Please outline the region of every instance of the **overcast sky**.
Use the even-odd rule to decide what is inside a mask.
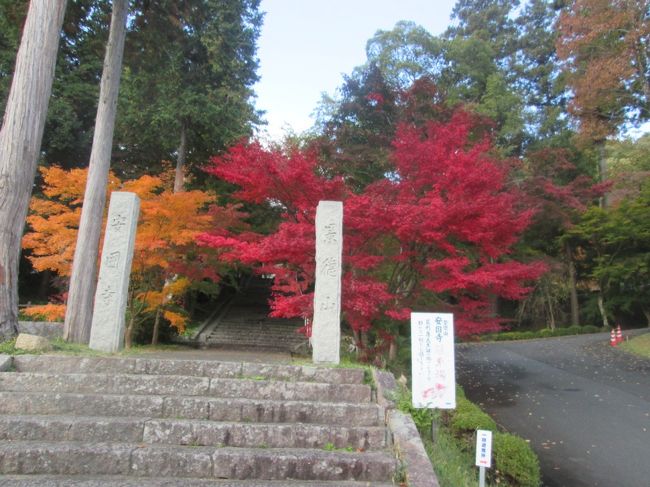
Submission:
[[[391,30],[399,20],[414,21],[436,36],[446,29],[455,0],[262,0],[261,10],[266,12],[259,43],[260,74],[261,80],[255,87],[258,108],[266,111],[265,117],[269,124],[267,129],[271,138],[280,138],[287,127],[298,133],[310,128],[314,121],[310,117],[324,92],[332,94],[342,81],[342,75],[351,73],[353,68],[365,62],[365,44],[377,30]]]

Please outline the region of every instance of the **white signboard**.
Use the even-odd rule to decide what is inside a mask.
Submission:
[[[491,466],[492,433],[491,431],[487,430],[477,430],[476,459],[476,466],[490,468]]]
[[[412,396],[413,406],[417,408],[429,408],[452,409],[456,407],[455,369],[453,315],[448,313],[411,313],[412,385]]]

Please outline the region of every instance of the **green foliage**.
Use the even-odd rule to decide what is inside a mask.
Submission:
[[[0,354],[10,355],[14,355],[24,353],[24,352],[15,348],[16,338],[6,341],[0,342]]]
[[[171,160],[179,146],[181,126],[187,127],[189,162],[205,162],[208,157],[241,137],[250,135],[260,116],[254,109],[252,86],[258,80],[256,51],[262,15],[259,11],[259,0],[213,0],[163,1],[134,0],[131,4],[117,122],[114,153],[119,162],[127,162],[122,169],[136,175],[135,163],[149,171],[162,160]],[[77,0],[68,2],[61,38],[43,143],[44,160],[68,168],[87,164],[91,147],[103,61],[111,14],[111,2],[107,0]],[[4,110],[21,29],[28,4],[27,0],[0,0],[0,115]]]
[[[477,483],[476,475],[476,469],[474,466],[474,454],[461,448],[456,438],[446,428],[439,428],[436,434],[435,442],[431,441],[429,435],[422,435],[423,442],[432,464],[441,487],[476,487]]]
[[[539,487],[541,480],[539,462],[537,457],[527,442],[523,439],[517,436],[507,433],[502,433],[498,432],[493,435],[493,445],[494,467],[491,472],[495,472],[497,478],[502,477],[510,485],[514,485],[522,487]],[[500,484],[504,482],[496,482]]]
[[[442,420],[454,437],[458,439],[461,449],[468,452],[474,452],[476,441],[475,433],[478,429],[494,431],[493,444],[494,468],[490,470],[490,475],[494,476],[497,484],[521,487],[537,487],[540,483],[540,472],[538,460],[528,443],[521,438],[511,434],[498,432],[496,423],[476,405],[468,400],[464,396],[458,395],[456,409],[445,412],[441,415]]]
[[[382,71],[375,65],[366,65],[355,69],[352,75],[345,77],[338,99],[332,101],[331,111],[327,114],[328,119],[318,121],[322,127],[322,135],[312,143],[320,153],[323,164],[323,170],[330,175],[342,175],[353,189],[359,191],[371,183],[382,178],[392,167],[389,160],[389,154],[396,129],[397,113],[397,93],[388,83]]]
[[[26,13],[28,4],[27,0],[0,0],[0,114],[4,114],[6,100],[9,92],[15,60],[16,54],[20,40],[21,27]]]
[[[459,435],[472,434],[478,429],[496,431],[497,427],[493,419],[479,408],[479,407],[464,397],[461,396],[457,398],[457,406],[451,415],[449,426],[453,432]]]
[[[572,325],[568,327],[558,327],[554,329],[546,328],[541,330],[515,331],[502,332],[498,333],[493,333],[472,337],[472,339],[483,341],[506,341],[557,337],[595,333],[599,333],[603,331],[602,327],[598,327],[593,325],[580,326],[576,325]]]
[[[420,433],[441,485],[448,487],[472,486],[476,484],[476,471],[474,467],[474,455],[476,440],[475,433],[478,428],[494,432],[493,447],[494,467],[490,472],[496,484],[514,487],[537,487],[540,483],[540,471],[537,457],[525,440],[512,434],[499,432],[496,423],[478,406],[467,399],[461,388],[457,386],[457,409],[441,411],[413,408],[408,388],[401,388],[396,399],[397,406],[400,411],[411,415]],[[429,440],[433,423],[437,432],[435,442]]]
[[[403,387],[400,390],[396,403],[399,410],[410,415],[421,434],[426,434],[430,431],[434,416],[434,413],[432,409],[424,408],[415,408],[412,404],[412,398],[410,392],[407,388]]]
[[[103,68],[103,62],[111,15],[111,3],[107,0],[78,0],[73,2],[68,2],[57,59],[56,72],[49,105],[43,141],[43,150],[46,161],[51,164],[57,164],[67,168],[84,166],[88,164],[92,143],[99,93],[99,83]]]
[[[583,279],[597,283],[604,297],[604,302],[607,313],[615,318],[625,313],[643,312],[646,316],[650,316],[650,249],[650,180],[646,179],[641,185],[638,197],[625,199],[617,206],[608,209],[592,208],[586,212],[580,222],[567,232],[564,238],[581,250],[582,258],[579,262],[578,270]]]
[[[65,354],[80,355],[102,355],[102,353],[91,349],[86,345],[74,343],[67,342],[61,338],[55,338],[51,340],[51,343],[53,352],[60,352]],[[0,343],[0,354],[16,355],[39,354],[42,352],[25,351],[25,350],[15,348],[16,339],[14,339]]]
[[[76,343],[68,342],[61,338],[56,338],[51,340],[52,346],[54,351],[59,352],[66,354],[73,355],[82,355],[86,356],[105,355],[105,353],[90,349],[87,345]]]
[[[116,129],[116,142],[126,150],[123,159],[131,171],[135,163],[142,169],[163,160],[175,160],[183,131],[186,138],[187,164],[204,163],[208,157],[223,150],[238,139],[252,134],[251,124],[258,122],[258,114],[254,111],[252,86],[257,80],[256,44],[261,23],[258,0],[221,0],[178,2],[168,0],[157,2],[137,0],[133,8],[133,18],[125,49],[125,69],[120,96],[120,115]]]
[[[417,80],[430,74],[435,71],[438,58],[441,54],[442,41],[432,35],[422,27],[412,22],[406,21],[400,21],[390,31],[380,30],[367,42],[366,49],[368,64],[377,66],[385,78],[388,84],[395,88],[406,90]]]

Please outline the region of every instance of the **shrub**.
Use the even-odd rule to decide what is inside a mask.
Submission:
[[[508,484],[520,487],[538,487],[541,482],[540,469],[538,459],[528,443],[520,437],[507,433],[498,433],[494,433],[493,442],[494,471],[498,477],[503,477]],[[499,478],[496,483],[501,483]]]
[[[474,453],[477,429],[493,431],[493,467],[489,472],[493,483],[509,487],[538,487],[540,483],[540,470],[537,457],[525,440],[512,434],[500,433],[494,420],[476,405],[467,399],[462,388],[457,387],[457,404],[454,410],[434,411],[430,409],[417,409],[412,407],[411,398],[408,389],[402,388],[397,397],[397,405],[400,410],[410,414],[428,446],[429,455],[436,451],[436,471],[439,475],[441,467],[445,479],[456,478],[454,485],[470,485],[458,482],[458,476],[467,469],[473,469]],[[453,442],[454,453],[444,452],[437,446],[432,445],[428,439],[432,421],[436,422],[440,430],[437,436],[444,442]],[[446,443],[447,451],[451,448]]]
[[[598,333],[602,331],[603,331],[603,329],[593,325],[587,325],[583,327],[582,328],[582,333],[586,334],[591,333]]]
[[[449,424],[453,433],[457,436],[468,436],[473,437],[474,433],[477,429],[496,431],[496,424],[492,418],[484,412],[476,405],[463,397],[458,397],[456,410],[451,414],[451,418]],[[473,445],[468,446],[473,447]]]

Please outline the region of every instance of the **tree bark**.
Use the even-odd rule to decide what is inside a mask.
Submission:
[[[554,309],[553,301],[547,286],[544,287],[545,291],[544,293],[548,308],[549,324],[551,330],[556,330],[556,325]]]
[[[388,360],[392,361],[396,360],[397,356],[397,335],[390,343],[389,347],[388,356]]]
[[[603,295],[601,290],[598,295],[597,301],[599,310],[603,321],[603,325],[605,329],[609,328],[609,322],[604,305],[604,300]]]
[[[187,128],[184,122],[181,125],[181,133],[180,142],[178,150],[177,161],[175,171],[174,187],[173,189],[174,193],[181,193],[184,189],[184,173],[187,155]]]
[[[153,329],[151,345],[157,345],[159,340],[159,335],[160,325],[162,314],[162,307],[158,307],[158,308],[156,312],[154,324]]]
[[[132,315],[129,320],[128,324],[125,331],[125,349],[130,349],[132,346],[132,341],[133,333],[135,326],[135,317],[136,316]]]
[[[579,304],[577,292],[576,271],[571,248],[568,242],[565,245],[565,252],[567,260],[569,279],[570,305],[571,309],[571,325],[580,325],[579,310]]]
[[[603,183],[608,180],[608,170],[605,147],[605,140],[599,142],[597,147],[598,151],[598,158],[600,182]],[[601,208],[605,209],[609,207],[610,205],[608,192],[604,192],[600,200],[600,204]]]
[[[110,163],[124,46],[128,8],[128,0],[113,0],[113,9],[109,37],[104,62],[98,107],[87,181],[70,282],[64,329],[64,338],[69,341],[85,344],[89,341],[97,279],[97,261]]]
[[[22,236],[36,170],[54,74],[60,33],[67,0],[39,0],[30,2],[29,8],[17,58],[11,87],[0,132],[0,341],[13,337],[17,332],[18,304],[18,275]]]

